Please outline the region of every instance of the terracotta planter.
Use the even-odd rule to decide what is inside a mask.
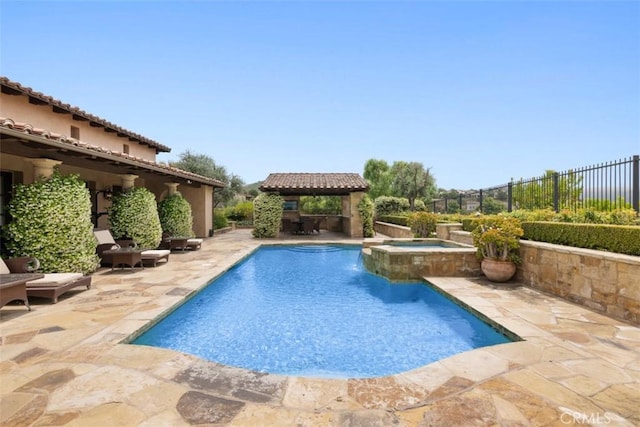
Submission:
[[[481,267],[482,271],[485,275],[490,281],[499,282],[505,282],[512,278],[516,271],[516,264],[511,261],[504,261],[489,259],[483,259],[481,262]]]

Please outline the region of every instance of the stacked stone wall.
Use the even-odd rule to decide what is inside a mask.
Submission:
[[[376,221],[374,224],[374,228],[375,232],[391,237],[396,238],[412,238],[414,237],[413,233],[409,227],[384,222]]]
[[[618,319],[625,320],[635,324],[640,324],[640,257],[531,241],[521,241],[520,254],[523,262],[518,268],[516,279],[530,287],[558,296]]]

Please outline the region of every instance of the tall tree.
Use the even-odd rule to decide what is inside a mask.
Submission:
[[[416,162],[395,161],[390,169],[393,176],[392,188],[395,196],[408,198],[411,210],[415,210],[415,203],[416,199],[423,199],[434,193],[436,190],[434,178],[430,175],[430,170],[425,168],[422,163]]]
[[[392,192],[391,184],[393,179],[390,167],[386,161],[377,159],[369,159],[365,164],[363,176],[369,185],[369,189],[368,194],[371,199],[375,199],[380,196],[390,196]]]
[[[215,163],[214,159],[207,155],[203,154],[196,154],[187,150],[180,155],[180,159],[176,162],[169,163],[171,166],[214,179],[218,180],[226,184],[226,188],[216,189],[214,200],[214,207],[225,206],[234,199],[236,195],[242,193],[244,183],[241,178],[236,175],[228,173],[225,167]]]

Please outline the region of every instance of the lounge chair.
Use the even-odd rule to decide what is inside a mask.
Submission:
[[[109,230],[104,230],[94,230],[94,234],[98,242],[96,249],[96,252],[100,258],[101,262],[101,266],[112,266],[113,262],[112,256],[104,251],[122,248],[114,239]],[[169,256],[172,250],[162,249],[151,249],[147,250],[143,250],[141,254],[142,261],[144,265],[150,264],[151,266],[156,267],[158,262],[162,260],[169,261]]]
[[[26,282],[27,297],[39,297],[51,299],[56,304],[59,296],[71,289],[76,287],[85,286],[90,289],[92,276],[85,276],[81,273],[46,273],[43,278]],[[0,270],[2,274],[19,273],[34,273],[39,267],[39,262],[36,258],[30,257],[18,257],[4,260],[0,258]]]
[[[187,240],[187,245],[188,249],[193,250],[199,250],[201,247],[203,240],[202,238],[190,238],[188,239]]]

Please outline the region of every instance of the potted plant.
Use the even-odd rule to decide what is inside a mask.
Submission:
[[[508,281],[516,273],[516,265],[521,261],[518,252],[520,240],[524,233],[520,222],[517,218],[501,215],[493,215],[476,219],[477,227],[472,231],[473,243],[477,250],[477,254],[481,260],[481,268],[486,277],[491,281],[500,282]]]

